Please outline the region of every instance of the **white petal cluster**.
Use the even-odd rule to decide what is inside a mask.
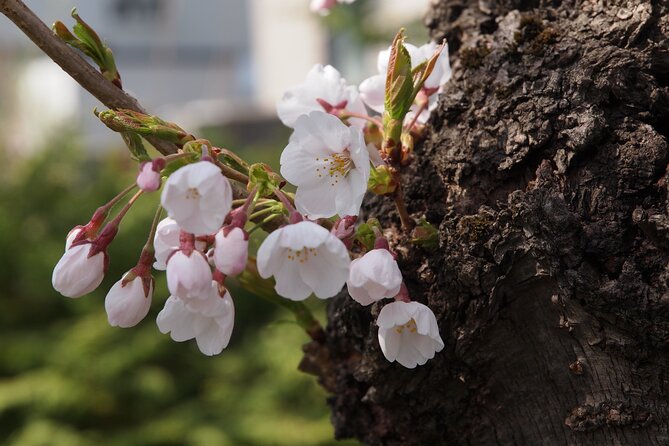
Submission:
[[[102,281],[105,273],[106,253],[102,251],[95,253],[91,256],[93,245],[90,243],[84,243],[69,247],[65,252],[53,270],[52,279],[53,288],[64,296],[72,298],[77,298],[89,293],[96,289]]]
[[[280,159],[282,176],[297,187],[295,202],[298,211],[312,218],[326,218],[336,215],[358,215],[367,186],[370,172],[370,162],[362,131],[354,127],[348,127],[334,116],[322,112],[316,111],[299,117],[295,123],[295,130]]]
[[[184,299],[203,299],[207,297],[211,286],[212,276],[212,272],[209,264],[204,254],[196,250],[189,252],[179,250],[172,255],[168,260],[166,272],[168,289],[172,295]]]
[[[204,354],[210,356],[219,354],[228,345],[234,324],[234,304],[228,291],[221,297],[218,290],[218,284],[214,281],[210,281],[206,295],[201,299],[184,300],[175,296],[170,296],[158,316],[156,321],[160,331],[165,334],[169,332],[171,337],[174,341],[181,342],[195,338],[199,349]]]
[[[217,269],[228,276],[234,276],[239,274],[245,269],[248,258],[248,238],[243,229],[236,227],[228,231],[224,229],[219,230],[215,237],[215,246],[213,256],[214,263]]]
[[[149,285],[148,294],[146,294],[142,277],[137,276],[132,280],[124,284],[125,275],[122,279],[115,283],[109,291],[105,299],[105,309],[108,317],[108,321],[111,326],[117,326],[123,328],[133,327],[146,317],[150,309],[153,291],[153,280]]]
[[[379,328],[378,337],[381,349],[385,357],[391,362],[397,361],[406,368],[414,368],[418,365],[423,365],[444,347],[439,331],[435,315],[429,307],[416,302],[410,302],[396,301],[383,307],[377,319],[377,324]]]
[[[178,225],[184,231],[198,235],[207,235],[215,233],[222,225],[226,216],[231,209],[232,203],[232,189],[228,179],[222,175],[221,170],[211,162],[205,161],[200,161],[180,168],[169,177],[161,194],[161,202],[168,214]]]
[[[386,49],[379,53],[377,61],[378,74],[363,81],[360,85],[360,94],[366,105],[378,113],[384,113],[385,85],[391,49]],[[437,97],[444,85],[450,80],[452,73],[449,60],[448,48],[446,44],[438,59],[432,72],[424,84],[423,90],[435,90],[437,94],[430,95],[428,108],[418,117],[418,122],[425,123],[429,118],[429,113],[437,107]],[[436,52],[437,45],[434,41],[419,47],[406,43],[405,47],[410,54],[412,66],[415,67],[428,60]],[[407,115],[407,119],[411,120],[416,110],[415,104]]]
[[[393,255],[387,249],[373,249],[361,257],[352,261],[350,267],[349,276],[347,282],[347,288],[351,297],[362,305],[369,305],[384,298],[390,298],[396,296],[400,290],[402,282],[402,274]]]
[[[270,233],[258,250],[257,261],[258,270],[261,277],[266,278],[274,276],[276,284],[275,289],[278,294],[286,298],[297,301],[306,299],[312,293],[322,299],[333,297],[341,290],[347,279],[350,260],[347,249],[343,242],[321,226],[309,221],[302,221],[279,229]]]
[[[365,107],[355,86],[348,85],[335,68],[329,65],[325,66],[317,64],[310,70],[304,83],[287,90],[277,105],[277,113],[283,124],[289,127],[294,127],[297,120],[300,116],[308,114],[313,111],[324,111],[323,105],[318,100],[324,101],[334,107],[342,106],[346,109],[363,115],[367,115]],[[359,127],[365,126],[365,120],[357,118],[350,118],[350,124]]]

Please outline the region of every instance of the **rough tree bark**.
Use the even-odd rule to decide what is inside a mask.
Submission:
[[[659,1],[551,0],[448,0],[435,3],[426,21],[435,39],[448,38],[455,73],[432,120],[431,132],[406,176],[409,209],[416,216],[423,214],[440,228],[441,246],[435,253],[400,245],[402,268],[414,299],[428,304],[437,314],[446,348],[426,365],[411,371],[385,361],[378,346],[374,319],[382,305],[364,308],[342,295],[330,305],[327,344],[335,368],[328,384],[335,391],[329,402],[337,437],[356,437],[371,445],[669,445],[669,253],[668,152],[669,119],[669,6]],[[378,200],[371,206],[386,206],[391,224],[399,225],[389,202]]]

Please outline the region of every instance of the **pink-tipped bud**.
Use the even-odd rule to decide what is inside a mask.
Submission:
[[[73,298],[77,298],[89,293],[96,289],[102,281],[105,273],[107,262],[107,255],[105,251],[97,250],[95,245],[89,242],[85,242],[72,246],[66,251],[57,264],[54,269],[52,277],[52,284],[55,290],[67,297]]]
[[[153,291],[153,279],[146,280],[141,276],[136,276],[130,280],[126,281],[133,272],[129,272],[110,289],[105,299],[105,309],[108,317],[108,321],[111,326],[117,326],[123,328],[128,328],[136,325],[148,314],[151,303]]]
[[[140,165],[140,169],[136,181],[138,188],[145,192],[152,192],[158,190],[161,185],[161,171],[165,166],[165,160],[162,158],[158,158],[149,162],[145,162]]]
[[[194,249],[188,250],[181,249],[177,251],[168,258],[166,272],[168,289],[172,295],[185,300],[206,298],[212,279],[212,274],[210,266],[204,254]]]
[[[239,274],[245,269],[248,258],[248,234],[242,229],[238,227],[226,227],[218,231],[215,238],[215,245],[213,257],[216,267],[219,270],[227,276],[234,276]]]
[[[345,216],[335,222],[330,232],[337,237],[342,240],[347,239],[351,237],[355,234],[355,224],[357,220],[358,216]]]

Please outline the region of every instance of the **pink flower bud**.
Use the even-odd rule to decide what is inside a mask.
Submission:
[[[145,162],[140,165],[140,170],[136,181],[139,188],[145,192],[152,192],[158,190],[161,185],[161,178],[160,169],[161,163],[164,168],[165,161],[161,158],[149,162]]]
[[[352,238],[355,234],[355,223],[357,220],[357,216],[345,216],[335,222],[331,230],[331,233],[344,242],[346,246],[350,249],[352,244]]]
[[[106,259],[107,255],[105,251],[96,249],[92,243],[83,243],[71,247],[66,251],[57,264],[54,269],[52,277],[52,284],[55,290],[67,297],[74,298],[80,297],[93,291],[100,285],[105,273],[107,261]]]
[[[105,299],[105,309],[107,313],[109,325],[124,328],[128,328],[137,325],[148,313],[151,304],[153,289],[153,279],[145,281],[143,277],[139,276],[134,277],[131,281],[125,282],[126,275],[123,279],[119,280],[109,291]],[[148,289],[144,286],[148,283]]]
[[[206,298],[210,287],[211,287],[212,275],[211,269],[205,257],[201,252],[193,250],[189,253],[183,250],[176,251],[168,260],[166,272],[168,288],[171,294],[184,300],[192,298]]]
[[[226,231],[227,228],[223,228],[216,233],[213,258],[217,269],[228,276],[234,276],[240,273],[245,269],[248,257],[248,237],[244,230],[238,227],[235,227],[230,230]]]

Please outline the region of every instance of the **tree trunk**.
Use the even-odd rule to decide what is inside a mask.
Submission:
[[[413,299],[428,304],[436,314],[446,348],[424,366],[411,370],[384,360],[378,345],[375,319],[383,303],[364,308],[344,295],[332,301],[326,342],[333,366],[326,385],[335,391],[330,401],[337,438],[356,437],[371,445],[669,445],[669,210],[667,177],[669,121],[669,7],[662,1],[544,0],[451,0],[435,3],[426,21],[436,39],[448,38],[455,73],[443,95],[426,142],[416,150],[416,162],[404,173],[409,210],[438,226],[441,238],[439,250],[428,252],[405,243],[395,247]],[[371,205],[377,215],[390,215],[383,223],[400,227],[388,199],[378,198]]]

